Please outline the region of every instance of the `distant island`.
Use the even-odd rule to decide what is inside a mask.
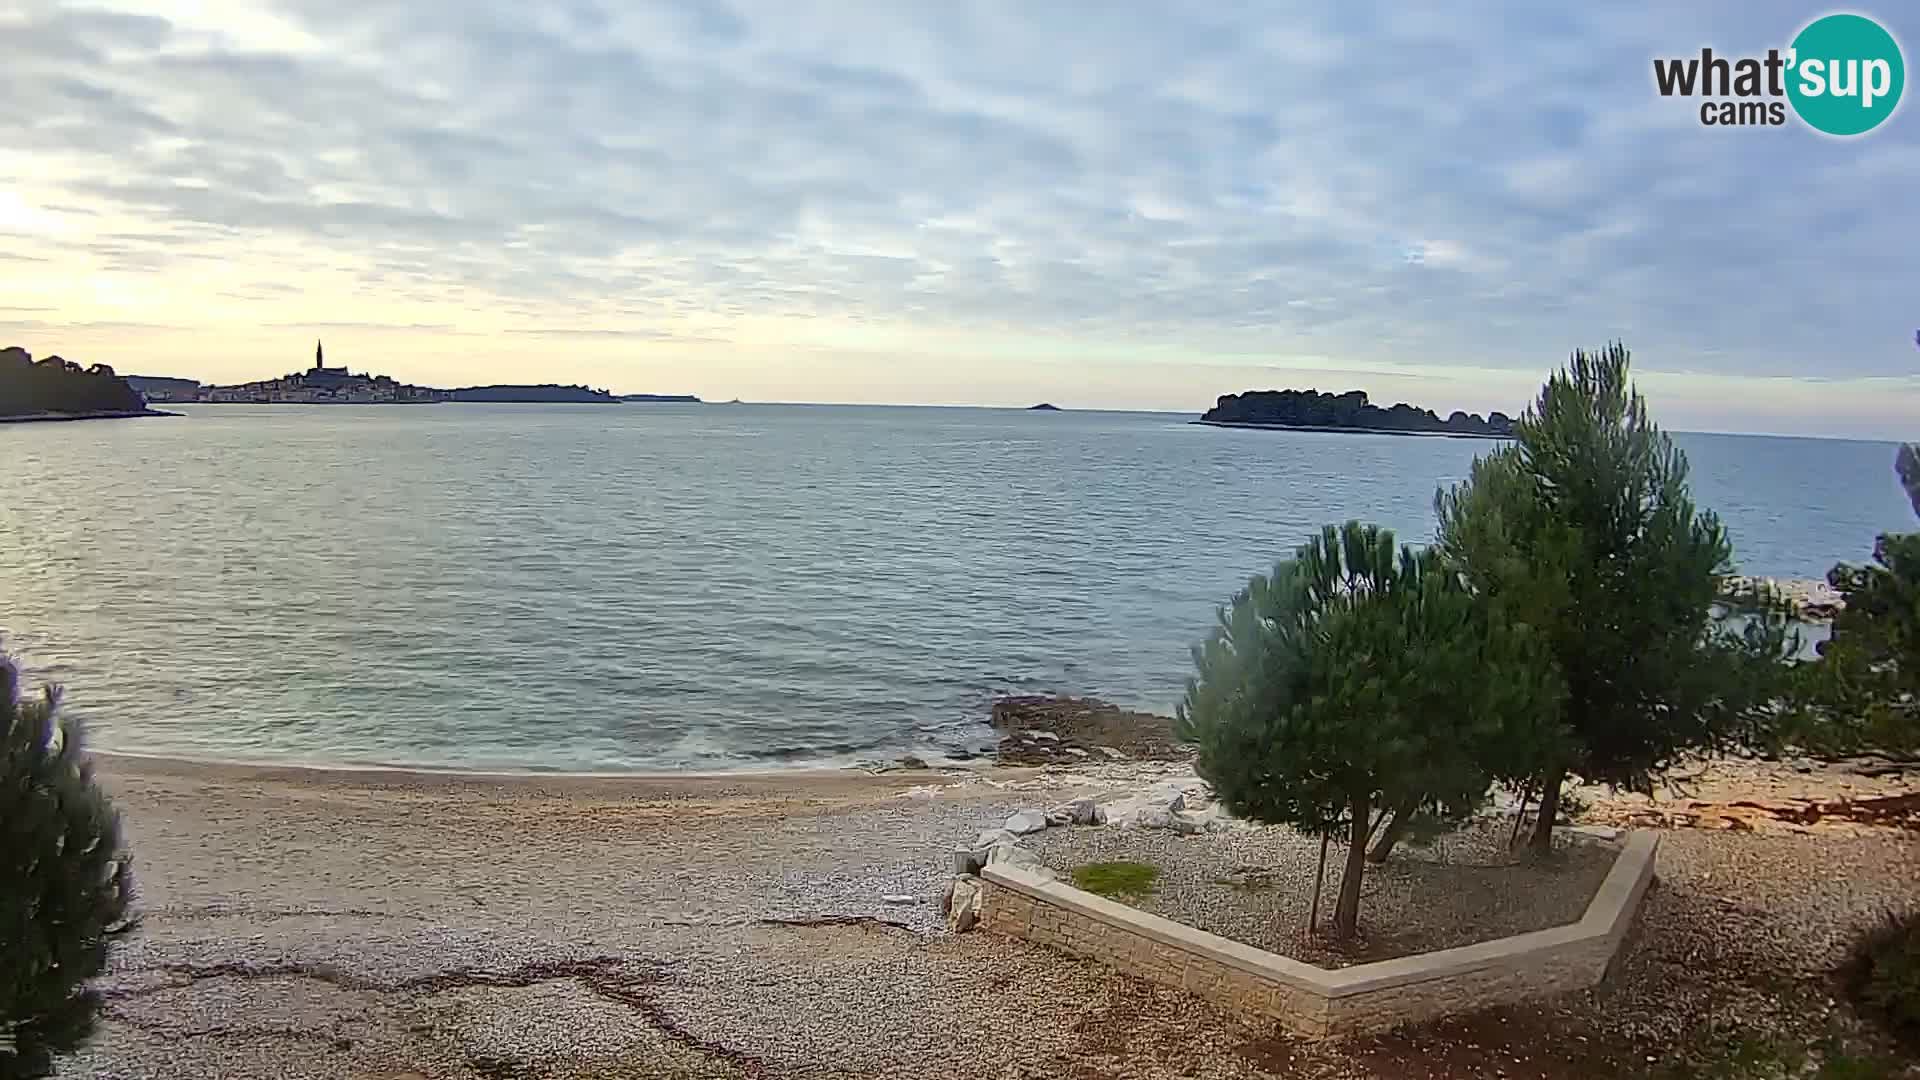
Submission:
[[[150,409],[142,396],[105,364],[94,364],[86,368],[55,355],[37,361],[24,349],[16,346],[0,349],[0,422],[96,419],[170,415]]]
[[[1497,410],[1485,417],[1456,410],[1444,421],[1431,411],[1400,403],[1386,409],[1370,404],[1366,391],[1357,390],[1336,394],[1288,389],[1283,391],[1256,391],[1222,396],[1196,423],[1215,426],[1439,435],[1465,437],[1510,438],[1513,434],[1513,420]]]
[[[1041,403],[1030,407],[1027,411],[1039,411],[1054,412],[1061,411],[1059,407],[1049,403]]]

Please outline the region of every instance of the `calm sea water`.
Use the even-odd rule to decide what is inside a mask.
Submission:
[[[1168,415],[798,406],[191,406],[185,419],[0,426],[0,633],[35,675],[61,682],[102,748],[236,759],[523,769],[719,768],[857,760],[984,745],[986,705],[1000,692],[1074,692],[1167,711],[1180,695],[1189,645],[1209,629],[1214,605],[1324,522],[1366,517],[1418,542],[1431,536],[1431,496],[1492,444],[1467,440],[1214,430]],[[1728,520],[1745,571],[1817,578],[1837,559],[1864,557],[1876,532],[1915,526],[1892,472],[1891,444],[1686,435],[1698,499]]]

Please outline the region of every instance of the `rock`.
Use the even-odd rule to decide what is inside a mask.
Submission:
[[[1103,754],[1113,760],[1127,760],[1127,755],[1123,752],[1111,746],[1097,745],[1092,749]]]
[[[1199,814],[1190,812],[1179,812],[1170,814],[1170,826],[1177,833],[1184,835],[1195,835],[1206,831],[1208,827],[1208,818]]]
[[[924,770],[930,767],[922,758],[912,755],[904,755],[896,760],[895,765],[899,768],[909,770]]]
[[[1804,774],[1814,772],[1814,763],[1809,759],[1803,757],[1794,759],[1791,764],[1795,772]]]
[[[984,849],[961,846],[955,848],[952,854],[952,872],[958,875],[976,874],[984,863]]]
[[[1089,824],[1101,826],[1108,824],[1108,813],[1107,808],[1096,803],[1093,808],[1092,819]]]
[[[979,833],[973,846],[976,851],[982,851],[1003,843],[1013,843],[1016,839],[1016,835],[1005,829],[988,829]]]
[[[987,866],[1004,865],[1020,868],[1043,878],[1051,879],[1054,875],[1052,871],[1030,850],[1015,844],[1002,844],[990,850],[986,862]]]
[[[1078,747],[1066,746],[1061,748],[1062,752],[1068,755],[1078,758],[1084,758],[1088,756],[1088,751]]]
[[[1092,799],[1080,799],[1054,807],[1048,811],[1046,816],[1049,826],[1056,827],[1071,825],[1091,825],[1096,823],[1097,804]]]
[[[882,897],[882,902],[889,905],[910,905],[918,902],[918,897],[905,894],[889,894]]]
[[[1059,736],[1051,732],[1036,730],[1029,730],[1022,733],[1022,737],[1030,741],[1051,744],[1059,743]]]
[[[952,881],[944,908],[948,929],[954,933],[965,933],[972,929],[977,922],[982,900],[980,883],[976,878],[962,877]]]
[[[1162,806],[1170,812],[1178,812],[1187,808],[1184,794],[1178,787],[1171,785],[1160,785],[1143,798],[1148,805]]]
[[[1174,811],[1164,806],[1149,804],[1138,808],[1134,813],[1131,820],[1134,825],[1144,828],[1171,828],[1174,822]]]
[[[1023,810],[1009,817],[1004,824],[1004,830],[1017,836],[1040,832],[1049,826],[1045,813],[1038,810]]]

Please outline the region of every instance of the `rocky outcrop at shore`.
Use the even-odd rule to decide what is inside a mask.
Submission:
[[[1366,391],[1356,390],[1335,394],[1290,389],[1282,391],[1252,391],[1222,396],[1201,418],[1202,423],[1217,425],[1455,435],[1487,437],[1512,437],[1513,420],[1497,410],[1484,419],[1478,415],[1455,410],[1444,422],[1432,411],[1401,403],[1386,409],[1370,404]]]
[[[1845,605],[1844,597],[1834,587],[1824,580],[1745,576],[1732,578],[1728,584],[1737,589],[1757,589],[1774,591],[1791,606],[1799,618],[1811,621],[1829,621],[1836,617]]]
[[[1187,759],[1191,752],[1174,738],[1171,718],[1123,708],[1098,699],[1056,695],[1005,696],[992,704],[991,725],[1002,734],[996,756],[1002,765],[1046,765],[1125,760],[1175,761]]]

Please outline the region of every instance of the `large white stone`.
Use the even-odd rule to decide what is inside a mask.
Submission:
[[[1009,816],[1004,825],[1004,830],[1017,836],[1040,832],[1048,827],[1047,817],[1044,812],[1037,810],[1024,810]]]
[[[955,933],[965,933],[972,929],[977,922],[982,902],[982,898],[978,880],[970,877],[963,877],[953,880],[945,906],[945,913],[949,930]]]
[[[1165,806],[1154,804],[1139,806],[1131,815],[1131,824],[1143,828],[1171,828],[1174,823],[1174,812]]]
[[[1046,813],[1049,826],[1082,825],[1096,824],[1098,807],[1092,799],[1080,799],[1054,807]]]
[[[1019,868],[1044,879],[1053,879],[1056,875],[1031,851],[1016,844],[1005,844],[994,847],[988,854],[986,865],[1007,865]]]
[[[1004,829],[991,829],[980,831],[973,845],[975,850],[984,850],[1003,843],[1011,843],[1016,839],[1016,835]]]

